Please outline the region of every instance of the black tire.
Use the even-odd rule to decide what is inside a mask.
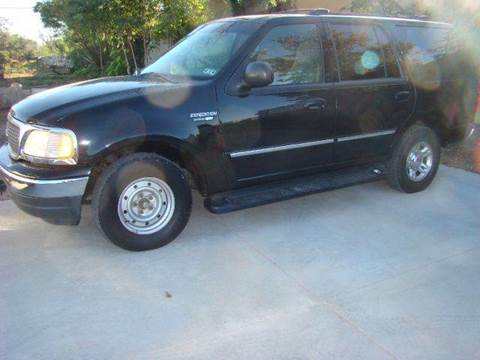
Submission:
[[[437,134],[430,128],[420,124],[416,124],[407,129],[394,146],[391,158],[387,167],[387,179],[391,187],[402,192],[411,193],[419,192],[425,190],[432,182],[438,170],[441,152],[441,146]],[[432,163],[431,168],[427,176],[420,181],[414,181],[408,176],[407,167],[407,159],[410,152],[417,145],[425,142],[431,148],[432,154]]]
[[[174,163],[156,154],[144,153],[137,153],[123,158],[108,166],[98,180],[94,189],[92,205],[97,224],[101,231],[116,245],[124,249],[134,251],[141,251],[154,249],[164,246],[174,240],[183,230],[189,219],[192,206],[192,197],[190,188],[184,172]],[[150,178],[159,179],[169,185],[174,197],[174,209],[170,219],[162,228],[152,234],[140,234],[132,232],[122,222],[118,209],[120,196],[129,185],[141,178]]]

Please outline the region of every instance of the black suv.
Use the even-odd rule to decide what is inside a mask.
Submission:
[[[0,151],[0,169],[13,201],[24,211],[56,224],[79,224],[82,203],[91,202],[98,225],[108,238],[120,247],[131,250],[145,250],[160,247],[175,239],[187,224],[192,206],[192,187],[205,197],[205,207],[216,214],[387,177],[393,188],[409,193],[424,190],[433,180],[439,164],[441,146],[465,138],[471,130],[477,101],[477,77],[450,25],[412,19],[323,14],[279,14],[220,19],[199,27],[157,61],[135,76],[99,79],[56,88],[33,96],[15,105],[9,114],[7,127],[8,143]]]

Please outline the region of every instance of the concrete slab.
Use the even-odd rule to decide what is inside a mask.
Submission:
[[[212,215],[202,208],[200,198],[196,198],[192,218],[186,230],[173,244],[159,250],[143,253],[130,253],[111,245],[95,228],[89,207],[85,207],[83,222],[77,227],[55,227],[19,212],[10,201],[0,203],[0,358],[11,359],[215,359],[419,359],[480,358],[480,326],[480,264],[480,176],[442,166],[433,187],[420,194],[406,195],[392,191],[383,183],[364,185],[225,215]]]

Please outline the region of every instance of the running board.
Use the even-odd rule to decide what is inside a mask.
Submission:
[[[303,196],[351,186],[380,180],[384,178],[384,166],[377,165],[369,166],[356,167],[339,170],[265,184],[253,186],[213,195],[205,199],[204,205],[211,213],[226,213],[281,201]]]

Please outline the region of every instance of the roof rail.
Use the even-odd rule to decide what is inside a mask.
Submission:
[[[400,14],[392,14],[386,15],[382,14],[362,13],[357,13],[344,11],[340,11],[340,12],[329,13],[333,15],[354,16],[376,17],[387,18],[392,18],[416,20],[426,21],[430,21],[432,20],[431,16],[423,14],[417,15],[409,15],[398,13]]]
[[[292,9],[278,12],[278,13],[285,14],[301,14],[314,15],[329,14],[330,10],[326,8],[309,8],[305,9]]]

